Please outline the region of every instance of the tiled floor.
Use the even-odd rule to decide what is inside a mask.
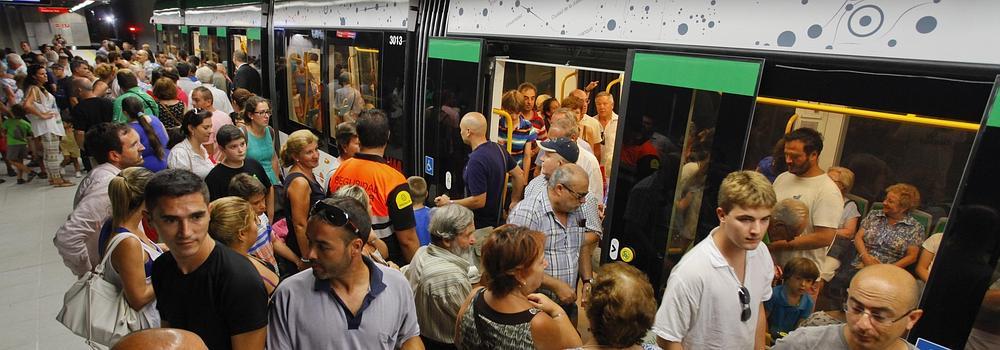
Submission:
[[[52,243],[53,234],[63,223],[71,210],[75,187],[51,188],[46,180],[36,179],[27,185],[15,185],[13,178],[4,176],[6,183],[0,184],[0,349],[90,349],[76,336],[54,319],[61,307],[63,294],[75,280],[70,271],[66,268]],[[74,182],[80,182],[75,178],[69,179]]]

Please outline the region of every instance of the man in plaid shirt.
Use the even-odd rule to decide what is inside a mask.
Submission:
[[[587,235],[600,235],[600,227],[588,227],[586,217],[581,206],[586,200],[588,188],[588,178],[586,172],[576,164],[566,164],[558,168],[549,178],[546,190],[538,193],[521,201],[509,215],[507,223],[525,227],[542,232],[546,237],[544,257],[549,263],[540,291],[549,295],[561,305],[575,324],[577,319],[576,294],[576,285],[579,276],[588,287],[591,281],[591,267],[589,263],[589,254],[580,254]]]

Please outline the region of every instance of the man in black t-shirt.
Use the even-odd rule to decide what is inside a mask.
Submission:
[[[233,125],[225,125],[219,129],[216,135],[217,144],[222,148],[222,160],[210,171],[205,180],[208,187],[211,200],[215,200],[229,195],[228,190],[231,180],[236,174],[246,173],[257,178],[263,184],[265,189],[270,189],[272,185],[262,166],[256,160],[246,157],[247,151],[246,137],[240,129]],[[273,194],[269,190],[266,196],[267,210],[269,217],[273,217]]]
[[[91,128],[96,125],[105,122],[111,122],[113,113],[113,105],[110,99],[95,96],[93,90],[93,86],[90,80],[82,77],[72,77],[71,89],[75,92],[79,102],[71,108],[70,113],[71,118],[75,131],[75,137],[78,145],[84,146],[84,135]],[[81,147],[83,163],[87,171],[91,171],[91,165],[87,150],[83,147]]]
[[[268,297],[261,279],[250,261],[244,256],[210,238],[208,234],[208,190],[201,178],[187,170],[168,169],[155,174],[147,184],[145,200],[149,221],[170,249],[153,262],[152,283],[157,299],[157,307],[163,328],[178,328],[191,331],[199,335],[210,349],[264,349],[266,333]]]

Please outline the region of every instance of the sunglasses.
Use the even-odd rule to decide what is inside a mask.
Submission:
[[[740,317],[742,322],[746,322],[750,319],[751,315],[750,302],[750,298],[749,291],[745,287],[741,286],[738,293],[739,299],[742,306]]]
[[[359,229],[351,222],[349,214],[344,210],[336,206],[325,203],[321,200],[314,203],[309,214],[310,217],[319,216],[325,221],[335,226],[344,228],[351,232],[357,237],[362,239],[363,243],[367,243],[368,238],[368,234],[362,235]]]

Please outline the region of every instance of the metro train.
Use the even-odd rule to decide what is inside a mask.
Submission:
[[[593,81],[613,96],[619,121],[614,139],[603,146],[612,152],[604,169],[608,175],[601,262],[623,261],[643,269],[661,293],[670,269],[690,245],[716,227],[716,197],[722,178],[733,170],[754,169],[786,132],[799,127],[817,128],[824,136],[820,167],[844,166],[857,174],[852,196],[867,209],[881,204],[886,186],[903,181],[917,186],[924,201],[912,215],[932,233],[945,233],[920,303],[926,314],[908,336],[912,343],[921,338],[953,348],[962,348],[977,321],[984,294],[1000,274],[1000,184],[993,178],[1000,166],[989,154],[1000,149],[1000,98],[997,93],[1000,51],[993,43],[1000,25],[987,14],[1000,12],[1000,4],[929,1],[817,2],[727,2],[684,0],[641,3],[604,0],[546,1],[427,0],[346,2],[334,1],[158,0],[151,21],[157,26],[157,50],[181,50],[227,62],[233,50],[247,50],[266,79],[264,95],[274,101],[276,127],[285,134],[307,128],[320,136],[324,157],[318,175],[322,184],[328,175],[321,167],[338,154],[332,128],[364,109],[379,108],[389,115],[392,131],[386,159],[403,174],[424,176],[431,195],[463,196],[462,171],[470,149],[461,142],[456,120],[469,111],[485,112],[499,106],[501,93],[529,81],[542,93],[561,98]],[[362,101],[344,101],[339,89],[357,90]],[[684,209],[675,204],[690,191],[699,199]],[[492,113],[491,137],[502,119]]]

